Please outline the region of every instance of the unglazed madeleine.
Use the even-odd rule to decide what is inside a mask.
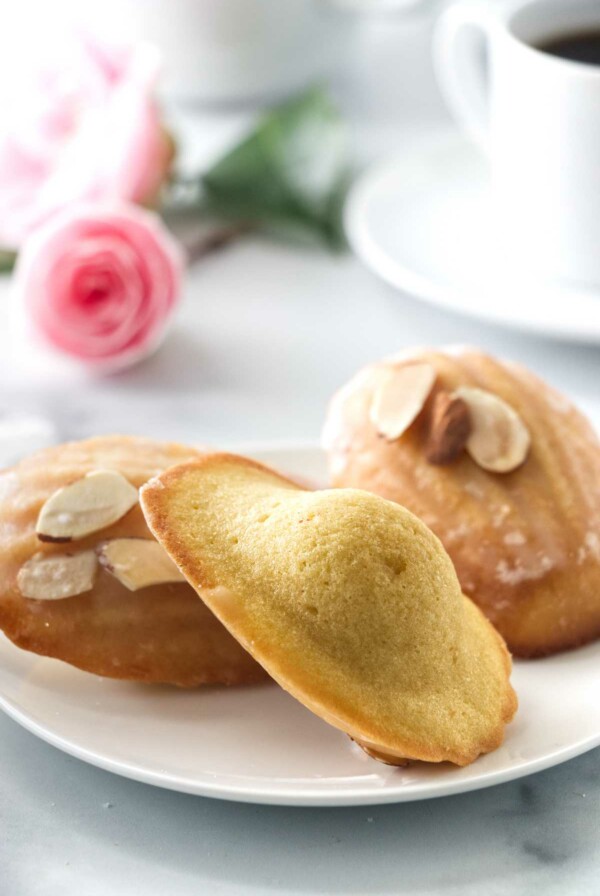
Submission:
[[[150,528],[211,610],[282,686],[324,720],[352,736],[371,756],[397,765],[410,758],[464,765],[501,744],[504,728],[516,710],[516,699],[509,683],[510,659],[501,638],[471,601],[462,595],[452,564],[437,538],[417,518],[400,506],[358,490],[306,491],[267,468],[242,458],[219,453],[173,468],[150,482],[141,490],[141,502]]]
[[[363,488],[406,506],[426,522],[441,539],[455,565],[464,592],[476,602],[505,638],[511,652],[521,656],[540,656],[588,642],[600,635],[600,444],[588,421],[563,397],[523,367],[495,359],[475,350],[422,350],[390,359],[361,370],[332,400],[324,434],[334,486]],[[390,372],[415,364],[432,365],[437,377],[420,416],[394,441],[382,437],[371,413],[380,382],[389,382]],[[471,432],[464,445],[439,445],[445,434],[435,432],[446,395],[454,401],[477,402],[470,407]]]
[[[136,489],[153,476],[173,464],[198,457],[200,453],[184,446],[116,435],[60,445],[41,452],[0,474],[0,628],[18,647],[65,661],[87,671],[116,678],[190,686],[206,683],[242,683],[267,678],[263,670],[238,644],[185,582],[165,582],[164,563],[155,578],[164,582],[132,591],[118,577],[119,569],[110,570],[102,552],[106,545],[132,544],[130,562],[143,539],[152,539],[138,504],[125,503],[117,512],[130,507],[116,523],[91,534],[65,542],[64,523],[71,515],[76,530],[80,520],[68,512],[71,491],[81,492],[82,477],[101,471],[117,471]],[[40,512],[61,488],[60,542],[41,541],[36,534],[36,522],[49,516]],[[99,503],[98,494],[92,494],[96,508]],[[98,519],[107,518],[104,506]],[[94,561],[96,551],[105,561]],[[175,568],[173,578],[181,578]]]

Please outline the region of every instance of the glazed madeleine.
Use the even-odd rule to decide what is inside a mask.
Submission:
[[[111,436],[64,444],[42,451],[0,474],[0,628],[19,647],[46,656],[57,658],[87,671],[112,678],[190,686],[206,683],[236,684],[265,679],[266,675],[198,598],[148,530],[138,502],[138,488],[151,477],[175,463],[201,456],[197,450],[175,444],[121,436]]]
[[[239,457],[218,453],[178,466],[152,480],[141,490],[141,502],[150,528],[209,608],[280,685],[321,718],[350,736],[372,756],[392,764],[404,764],[409,758],[465,765],[501,744],[505,726],[516,710],[516,699],[509,682],[510,657],[500,636],[471,601],[463,596],[452,564],[438,539],[415,516],[400,506],[359,490],[307,491],[263,466]]]
[[[493,358],[475,349],[429,350],[406,353],[363,369],[332,398],[324,433],[333,486],[362,488],[402,504],[419,516],[439,537],[453,560],[463,591],[474,600],[502,634],[512,652],[523,657],[541,656],[589,642],[600,636],[600,442],[588,421],[569,401],[523,367]],[[406,419],[406,405],[415,405],[416,390],[418,410],[400,432],[389,421]],[[415,386],[415,367],[429,372],[430,388]]]

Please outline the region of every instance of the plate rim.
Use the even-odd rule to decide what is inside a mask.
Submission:
[[[115,760],[80,745],[41,725],[0,693],[0,709],[23,728],[58,750],[94,767],[140,783],[190,795],[260,805],[275,805],[293,807],[352,807],[413,802],[458,795],[500,785],[552,768],[600,746],[600,731],[596,734],[534,760],[528,760],[506,769],[489,772],[474,779],[459,779],[454,783],[427,782],[413,786],[402,784],[375,789],[357,787],[348,792],[327,793],[305,787],[301,790],[286,790],[279,785],[277,791],[253,789],[239,785],[212,784],[207,781],[200,783],[183,777],[155,772],[134,764]]]
[[[455,286],[445,287],[388,254],[373,236],[367,224],[365,209],[372,195],[394,176],[405,159],[414,158],[417,152],[443,142],[449,147],[471,146],[470,141],[457,130],[448,126],[434,131],[426,130],[420,137],[409,142],[403,152],[396,152],[394,156],[371,166],[355,181],[345,202],[343,214],[345,231],[351,247],[362,262],[375,274],[395,289],[409,294],[413,299],[464,317],[524,333],[586,345],[600,345],[600,326],[590,332],[589,321],[576,325],[567,318],[558,324],[541,317],[537,320],[503,318],[501,311],[488,306],[464,305],[460,298],[461,290]],[[583,291],[584,287],[557,283],[552,285],[564,291],[565,300]],[[516,273],[515,284],[520,279]]]
[[[215,783],[205,779],[200,781],[171,773],[159,772],[134,763],[118,760],[82,745],[58,732],[54,727],[41,724],[0,690],[0,709],[23,728],[55,748],[88,764],[117,775],[149,785],[187,794],[250,804],[308,807],[342,807],[390,804],[440,798],[492,787],[540,772],[560,764],[600,746],[600,730],[571,744],[553,750],[540,757],[520,761],[506,768],[485,772],[474,778],[458,778],[454,781],[436,779],[411,785],[405,783],[391,784],[381,787],[358,785],[347,791],[338,789],[334,792],[305,785],[298,779],[298,789],[279,783],[273,788],[259,788],[256,784],[242,783],[253,779],[240,775],[240,783]],[[223,449],[257,456],[278,452],[300,452],[311,451],[322,455],[322,449],[316,440],[290,440],[284,439],[224,443]],[[10,648],[20,652],[5,635],[0,635]]]

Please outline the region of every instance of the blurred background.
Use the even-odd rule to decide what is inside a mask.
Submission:
[[[375,0],[111,0],[2,2],[1,69],[3,152],[0,162],[0,222],[6,259],[0,290],[0,424],[7,460],[44,442],[119,431],[197,442],[318,438],[328,398],[361,364],[409,344],[469,342],[522,360],[594,410],[597,351],[586,337],[599,323],[590,295],[583,297],[583,319],[571,333],[564,296],[503,282],[504,263],[482,261],[483,249],[470,243],[480,229],[477,220],[460,228],[460,203],[474,191],[464,177],[485,178],[484,156],[460,135],[447,110],[433,75],[431,33],[446,2]],[[144,225],[154,232],[151,250],[116,243],[114,220],[94,218],[116,202],[127,218],[132,206],[149,209]],[[365,194],[390,164],[400,185],[398,206],[387,207],[395,196]],[[461,278],[470,277],[471,259],[475,266],[467,317],[461,304]],[[419,264],[431,281],[455,280],[442,296],[425,286]],[[404,252],[398,284],[384,255]],[[165,227],[187,255],[173,274],[173,247]],[[139,271],[156,253],[165,268]],[[348,190],[353,218],[348,225]]]

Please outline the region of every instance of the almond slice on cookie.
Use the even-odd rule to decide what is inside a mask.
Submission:
[[[529,431],[516,411],[507,403],[489,391],[473,387],[460,387],[453,393],[454,397],[462,400],[468,406],[471,423],[471,431],[465,445],[467,452],[480,467],[490,472],[505,473],[511,472],[523,464],[529,451],[531,441]]]
[[[399,367],[391,367],[382,372],[381,380],[373,396],[370,413],[371,420],[380,435],[391,441],[399,439],[420,414],[435,383],[436,372],[433,366],[427,363],[412,363]]]
[[[125,537],[105,541],[97,547],[96,551],[100,564],[130,591],[136,591],[142,588],[160,584],[186,582],[185,578],[159,543],[152,539]]]
[[[21,568],[17,576],[17,585],[23,597],[39,600],[57,600],[75,596],[89,591],[93,588],[98,564],[94,550],[86,550],[75,554],[47,554],[39,553],[30,558]]]
[[[36,532],[39,539],[46,542],[68,542],[80,539],[106,528],[119,520],[134,506],[138,503],[138,490],[119,472],[112,470],[95,470],[53,493],[41,508],[36,525]]]

